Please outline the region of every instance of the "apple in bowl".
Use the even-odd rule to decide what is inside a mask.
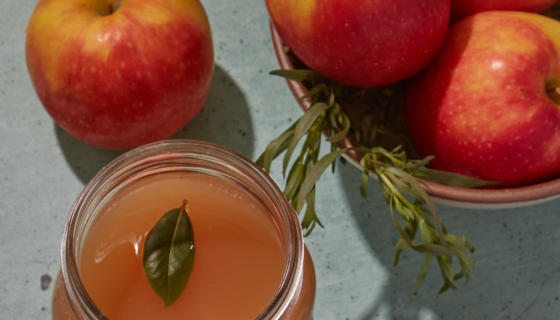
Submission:
[[[31,79],[39,98],[47,111],[58,124],[71,134],[89,144],[105,149],[127,149],[166,138],[181,128],[200,111],[209,90],[213,68],[213,51],[210,27],[205,11],[198,0],[40,0],[29,21],[26,42],[26,59]]]
[[[558,0],[451,0],[451,20],[456,21],[476,13],[487,11],[499,10],[502,11],[521,11],[537,13],[543,11],[554,4]]]
[[[381,86],[399,81],[415,74],[428,64],[437,53],[444,40],[449,24],[450,0],[382,0],[374,1],[316,0],[303,1],[291,0],[265,0],[271,20],[283,43],[305,64],[310,68],[330,79],[348,86],[367,87]]]
[[[428,67],[409,81],[405,99],[405,118],[410,138],[421,158],[430,155],[436,156],[430,163],[431,168],[462,174],[485,180],[496,180],[504,183],[494,186],[504,188],[525,186],[556,178],[560,173],[560,22],[532,13],[491,11],[473,15],[454,24],[450,29],[442,50]]]

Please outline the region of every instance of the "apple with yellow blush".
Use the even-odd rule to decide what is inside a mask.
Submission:
[[[105,149],[126,149],[166,138],[188,123],[201,109],[209,90],[213,69],[213,50],[210,26],[204,9],[198,0],[40,0],[29,21],[26,42],[26,58],[30,77],[40,100],[55,122],[71,134],[89,144]]]
[[[405,96],[405,118],[410,138],[419,155],[423,157],[431,155],[436,156],[429,164],[432,168],[461,174],[485,180],[502,181],[500,185],[492,186],[500,188],[525,186],[554,178],[560,175],[560,22],[540,15],[531,13],[490,11],[473,15],[458,22],[451,27],[442,49],[432,63],[418,75],[409,80]]]

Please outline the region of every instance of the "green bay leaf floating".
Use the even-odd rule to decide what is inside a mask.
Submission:
[[[150,285],[153,290],[163,301],[166,308],[175,302],[181,295],[185,288],[193,269],[195,252],[194,241],[194,234],[192,224],[186,212],[186,199],[180,208],[173,209],[164,214],[149,233],[144,246],[143,257],[144,270]]]

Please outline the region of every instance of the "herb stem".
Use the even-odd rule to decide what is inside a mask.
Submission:
[[[337,157],[350,150],[363,156],[359,163],[363,169],[360,191],[365,200],[369,176],[377,176],[383,197],[389,206],[390,214],[401,237],[395,248],[394,266],[398,263],[400,253],[408,247],[425,255],[414,292],[415,296],[423,282],[429,265],[435,255],[441,270],[444,284],[439,293],[456,288],[454,281],[463,276],[470,280],[473,262],[467,254],[467,249],[474,253],[474,247],[463,237],[448,233],[421,179],[458,187],[475,187],[495,183],[426,168],[427,163],[434,157],[428,157],[422,160],[410,160],[409,155],[416,156],[408,140],[398,99],[393,99],[387,104],[380,103],[375,96],[376,89],[364,89],[359,91],[333,82],[310,70],[277,70],[270,73],[310,85],[309,91],[300,100],[307,99],[310,103],[309,109],[281,135],[270,143],[256,162],[269,173],[273,159],[285,152],[282,170],[285,176],[291,158],[299,141],[306,136],[302,149],[289,171],[284,194],[298,213],[303,215],[301,222],[307,236],[317,224],[323,227],[315,210],[315,184],[326,168],[331,164],[334,172]],[[352,108],[354,102],[356,106],[371,104],[372,108],[364,114],[368,121],[360,123],[356,128],[344,111],[344,107]],[[325,140],[331,143],[330,153],[320,157],[321,134],[331,135]],[[340,149],[338,142],[346,138],[351,139],[356,148]],[[455,274],[451,256],[457,256],[462,272]],[[379,145],[386,139],[393,147],[390,152]],[[396,216],[395,209],[399,212],[404,222],[404,229]],[[414,243],[419,228],[422,242]],[[402,92],[402,86],[391,87]],[[415,200],[408,200],[404,193]]]

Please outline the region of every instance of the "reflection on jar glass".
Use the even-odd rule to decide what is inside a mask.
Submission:
[[[298,217],[279,189],[267,175],[251,161],[228,149],[208,143],[185,140],[172,140],[152,144],[130,151],[112,162],[87,184],[73,206],[64,230],[62,245],[62,268],[55,284],[52,310],[53,320],[96,319],[267,319],[310,320],[315,294],[315,272],[311,258],[304,244]],[[174,304],[165,309],[162,301],[150,287],[143,270],[142,255],[144,242],[148,233],[165,212],[180,206],[187,199],[187,211],[193,225],[196,252],[194,266],[185,290]]]

